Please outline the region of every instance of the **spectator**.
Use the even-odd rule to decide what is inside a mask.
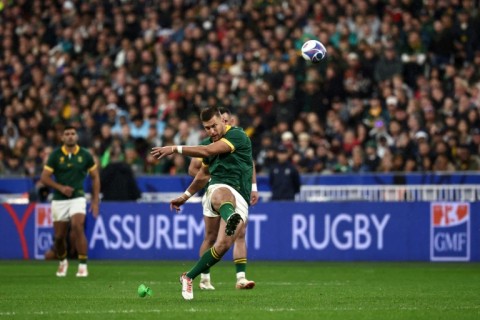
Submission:
[[[188,121],[184,120],[185,121],[180,121],[177,134],[175,135],[173,140],[174,144],[179,145],[198,145],[200,141],[201,133],[198,129],[193,127],[193,128],[189,125]]]
[[[103,196],[102,200],[107,201],[135,201],[142,197],[136,182],[134,173],[131,166],[125,162],[121,161],[113,161],[103,168],[100,174],[101,190]]]
[[[377,146],[375,141],[371,140],[370,140],[366,143],[365,150],[366,155],[365,162],[366,170],[370,172],[375,172],[380,163],[380,159],[377,154]]]
[[[480,161],[477,155],[473,155],[470,153],[470,149],[468,145],[464,144],[460,144],[457,149],[456,162],[455,166],[457,170],[464,171],[478,171],[480,168]]]
[[[292,164],[289,159],[288,149],[282,145],[277,148],[277,163],[270,168],[269,177],[269,182],[272,192],[272,196],[271,200],[294,200],[296,195],[300,190],[300,178],[298,170]]]
[[[13,155],[8,156],[4,169],[5,175],[6,176],[24,176],[25,170],[24,172],[24,167],[22,166],[22,162],[20,158],[18,156],[14,155]]]
[[[144,158],[140,157],[135,145],[133,144],[127,144],[125,147],[125,161],[131,168],[136,175],[144,173],[145,167]]]
[[[319,172],[332,170],[341,149],[351,138],[351,129],[363,147],[368,139],[377,137],[364,135],[362,120],[366,120],[370,131],[381,120],[393,140],[388,146],[394,154],[399,150],[406,151],[406,165],[416,156],[416,131],[426,132],[432,145],[442,140],[447,141],[454,155],[457,143],[470,144],[472,155],[478,155],[468,131],[479,127],[480,93],[480,43],[478,39],[478,2],[462,1],[449,11],[445,4],[393,2],[376,4],[369,11],[365,2],[331,3],[327,6],[292,1],[270,2],[260,11],[256,3],[240,2],[217,9],[218,3],[173,5],[167,1],[157,6],[153,1],[119,1],[115,6],[101,1],[85,4],[78,0],[41,2],[30,9],[19,1],[8,1],[2,12],[0,67],[0,147],[4,149],[5,166],[10,156],[22,157],[34,141],[38,150],[59,144],[59,134],[68,123],[76,127],[82,146],[92,147],[96,157],[102,157],[115,136],[121,137],[123,146],[133,143],[141,159],[148,164],[148,171],[168,174],[171,164],[160,170],[156,161],[150,163],[149,154],[137,138],[166,143],[179,134],[179,122],[188,121],[189,137],[198,133],[198,110],[212,104],[229,106],[238,116],[239,122],[251,139],[255,156],[262,154],[261,139],[265,132],[272,133],[275,144],[287,130],[293,133],[296,156],[303,170]],[[320,39],[328,49],[327,59],[314,67],[299,57],[298,50],[306,39]],[[300,132],[311,135],[311,146],[298,149]],[[302,131],[295,127],[299,119],[308,125]],[[346,150],[347,162],[353,163],[353,152]],[[423,171],[423,167],[409,166],[409,170]],[[369,104],[374,98],[380,101],[372,108]],[[151,125],[157,125],[157,133],[151,131]],[[41,19],[24,19],[31,16],[45,17]],[[365,149],[365,165],[369,157]],[[391,128],[390,121],[398,122]],[[313,140],[322,141],[322,147]]]
[[[6,175],[5,158],[5,149],[0,147],[0,174],[4,175],[5,173]]]
[[[371,96],[372,92],[372,80],[370,76],[369,71],[364,67],[362,62],[359,56],[356,52],[350,52],[347,56],[346,63],[347,61],[347,67],[344,73],[343,77],[344,81],[343,86],[345,88],[346,92],[349,97],[354,97],[367,98]]]
[[[403,67],[401,61],[398,57],[395,49],[391,43],[384,48],[384,55],[380,59],[375,66],[374,77],[377,82],[382,82],[386,80],[392,79],[396,75],[403,74]]]
[[[294,101],[287,95],[287,91],[282,88],[276,91],[276,102],[273,103],[272,110],[273,122],[276,123],[283,121],[287,122],[290,125],[292,125],[297,116],[297,109],[295,108]]]
[[[336,158],[337,160],[335,164],[334,163],[333,171],[337,173],[347,173],[351,171],[351,168],[348,162],[348,160],[346,155],[344,152],[340,152],[337,156]]]
[[[471,129],[471,135],[472,137],[470,145],[470,150],[471,154],[477,155],[480,154],[480,128],[478,127]]]
[[[275,158],[274,150],[275,150],[274,144],[275,142],[271,133],[266,133],[261,136],[260,144],[258,150],[257,154],[254,154],[255,158],[255,162],[257,167],[257,173],[261,172],[265,173],[264,170],[268,171],[269,165],[275,161],[271,160]],[[270,152],[273,151],[273,155],[272,152]]]
[[[133,138],[141,138],[145,139],[148,137],[148,133],[149,123],[146,119],[145,121],[139,113],[138,115],[136,115],[132,118],[132,122],[129,125],[130,131],[129,135]]]
[[[453,164],[445,154],[439,154],[435,159],[433,166],[433,170],[437,172],[451,172],[455,171],[455,167]]]
[[[403,72],[406,84],[413,89],[415,86],[416,80],[419,75],[424,73],[426,60],[427,59],[426,50],[423,45],[422,40],[420,35],[418,31],[413,31],[408,34],[407,38],[407,42],[402,50],[401,56],[401,60],[403,64]]]
[[[352,158],[351,171],[355,173],[363,173],[368,172],[370,171],[368,167],[365,163],[365,157],[363,149],[359,146],[355,146],[352,151]]]
[[[19,131],[16,125],[15,125],[13,121],[10,121],[6,123],[6,124],[3,128],[3,136],[4,136],[6,140],[7,145],[11,150],[15,146],[17,141],[19,138]]]
[[[441,67],[452,62],[451,60],[454,54],[454,38],[452,29],[448,25],[446,26],[442,20],[436,20],[433,24],[433,34],[429,49],[433,67]]]
[[[109,163],[113,162],[124,161],[125,159],[125,154],[122,145],[121,140],[117,138],[116,137],[113,141],[112,139],[112,144],[107,148],[101,157],[101,168],[102,168],[106,167]]]

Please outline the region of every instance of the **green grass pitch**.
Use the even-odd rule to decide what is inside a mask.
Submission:
[[[480,265],[476,263],[375,263],[371,262],[349,263],[317,262],[250,262],[247,271],[249,278],[256,280],[257,286],[252,290],[241,291],[234,288],[235,281],[234,268],[232,261],[222,261],[212,269],[212,281],[217,290],[205,292],[198,288],[199,278],[195,280],[194,301],[184,301],[181,296],[181,287],[178,281],[179,274],[194,265],[189,261],[99,261],[92,260],[89,264],[90,277],[81,279],[75,277],[77,262],[71,260],[68,277],[64,278],[55,278],[56,262],[36,261],[0,261],[0,319],[180,319],[363,319],[480,319]],[[142,298],[137,296],[137,288],[142,282],[153,289],[153,296]]]

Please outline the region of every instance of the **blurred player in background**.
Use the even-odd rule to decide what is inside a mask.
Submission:
[[[51,207],[54,229],[54,240],[57,256],[60,261],[56,276],[61,277],[67,276],[68,265],[66,243],[67,232],[69,223],[75,240],[79,263],[77,277],[88,277],[87,260],[87,252],[88,248],[85,233],[86,200],[83,186],[87,173],[91,174],[92,184],[92,191],[91,208],[93,216],[97,217],[99,213],[99,201],[100,179],[96,164],[91,154],[85,149],[78,146],[78,136],[75,128],[67,126],[64,130],[62,138],[63,146],[54,150],[50,155],[41,175],[41,181],[47,186],[54,189],[54,193]]]
[[[246,234],[246,221],[244,226],[238,230],[238,236],[235,241],[233,253],[233,257],[236,270],[236,276],[237,280],[236,285],[236,289],[251,289],[255,286],[255,282],[250,280],[246,279],[247,251],[245,238]],[[209,215],[209,213],[204,211],[205,236],[200,248],[199,253],[200,257],[210,248],[213,246],[217,238],[220,220],[220,216],[216,215]],[[216,290],[211,283],[210,270],[209,268],[201,273],[200,289],[205,290]],[[250,205],[255,205],[258,201],[258,193],[256,181],[255,166],[253,166],[252,184],[252,188],[250,200]],[[192,158],[188,170],[189,175],[195,177],[202,165],[202,158]],[[219,107],[222,118],[225,124],[232,126],[236,126],[235,119],[227,108]],[[212,143],[209,136],[199,144],[206,145]],[[202,199],[202,204],[205,200],[205,194]]]
[[[209,182],[202,208],[208,215],[221,217],[217,238],[214,245],[204,253],[191,270],[181,275],[180,280],[182,287],[182,295],[185,300],[193,300],[193,280],[203,272],[217,263],[233,244],[247,220],[252,185],[253,163],[251,141],[244,131],[238,127],[231,127],[225,123],[219,110],[215,107],[209,107],[201,111],[200,118],[204,127],[212,142],[208,145],[190,146],[176,146],[154,147],[151,153],[155,158],[162,158],[177,153],[192,157],[202,158],[203,165],[186,191],[179,197],[171,201],[171,208],[178,210],[193,194],[199,191]]]

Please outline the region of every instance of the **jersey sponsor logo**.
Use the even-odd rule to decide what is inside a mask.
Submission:
[[[469,203],[457,202],[443,202],[441,203],[432,203],[430,210],[430,259],[433,261],[470,261],[470,207]]]
[[[82,156],[78,156],[77,161],[79,162],[77,163],[82,163],[83,161],[83,160]]]
[[[51,208],[50,204],[37,204],[35,207],[35,225],[34,248],[34,255],[35,259],[43,259],[46,251],[52,246],[53,242],[52,236],[53,228],[53,222]]]

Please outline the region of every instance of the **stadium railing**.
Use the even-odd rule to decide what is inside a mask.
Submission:
[[[480,200],[480,185],[380,185],[370,185],[368,186],[302,186],[301,191],[296,200],[308,202],[337,201],[364,201],[383,202],[387,201],[398,202],[431,201],[461,201],[474,202]]]

